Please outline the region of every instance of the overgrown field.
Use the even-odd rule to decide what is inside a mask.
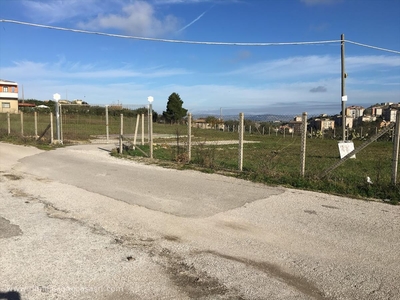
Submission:
[[[157,163],[183,169],[190,168],[208,172],[218,172],[259,182],[362,198],[375,198],[397,203],[400,199],[400,185],[391,185],[392,158],[393,144],[390,137],[385,136],[358,153],[356,158],[347,161],[324,178],[321,177],[322,172],[340,159],[337,140],[325,138],[307,138],[305,177],[300,177],[300,155],[301,139],[298,135],[266,134],[244,132],[244,140],[251,143],[245,143],[243,147],[243,171],[238,173],[238,133],[192,128],[192,139],[191,160],[188,162],[187,143],[188,139],[187,135],[188,129],[186,125],[170,125],[154,123],[154,150],[153,155]],[[67,116],[61,117],[63,144],[88,141],[95,138],[105,138],[105,116],[94,116],[84,117],[79,115]],[[22,137],[20,115],[11,115],[11,135],[7,134],[7,120],[0,113],[0,139],[11,142],[35,144],[45,148],[50,139],[49,129],[40,141],[35,140],[34,118],[31,114],[24,114],[24,128]],[[141,150],[126,150],[123,155],[133,157],[144,157],[143,152],[149,153],[147,138],[148,128],[147,117],[144,121],[140,120],[138,134],[141,135],[143,125],[145,145],[139,146]],[[109,116],[110,139],[118,137],[120,130],[120,116]],[[132,118],[124,118],[123,124],[124,136],[128,136],[132,141],[137,119]],[[39,112],[37,130],[39,136],[44,132],[50,121],[49,114]],[[353,140],[356,148],[363,142],[359,140]],[[367,177],[371,178],[372,184],[367,182]],[[233,143],[225,144],[227,140]],[[54,138],[56,133],[54,128]]]

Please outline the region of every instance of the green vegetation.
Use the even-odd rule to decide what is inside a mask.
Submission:
[[[268,130],[270,126],[276,129],[276,125],[269,123],[261,123],[261,127],[251,134],[247,130],[243,138],[254,143],[244,143],[243,171],[238,173],[238,144],[224,144],[226,140],[238,141],[238,133],[192,128],[192,142],[191,161],[188,163],[187,142],[187,125],[154,123],[154,161],[148,160],[142,152],[149,153],[147,142],[147,113],[144,123],[144,140],[146,144],[135,150],[124,151],[123,156],[165,166],[182,169],[194,169],[206,172],[216,172],[263,183],[349,196],[357,198],[373,198],[387,200],[394,204],[400,200],[400,185],[391,185],[391,174],[393,145],[390,134],[387,134],[357,154],[357,159],[350,159],[323,179],[319,176],[324,170],[339,160],[338,142],[330,135],[314,135],[307,139],[306,158],[306,172],[304,178],[300,176],[300,137]],[[37,115],[37,136],[44,134],[41,140],[36,140],[33,113],[24,113],[23,117],[24,121],[23,136],[21,132],[21,115],[10,115],[11,133],[7,133],[7,114],[0,114],[0,140],[13,143],[36,146],[45,149],[51,149],[56,146],[50,146],[50,131],[46,129],[50,122],[50,115],[41,111]],[[76,142],[82,142],[97,138],[105,139],[105,115],[89,115],[68,113],[63,115],[61,119],[64,145]],[[119,115],[109,115],[109,134],[113,144],[118,139],[121,119]],[[124,116],[124,137],[132,141],[137,118]],[[353,140],[356,148],[366,139],[355,134]],[[140,119],[138,133],[141,134],[142,123]],[[367,183],[367,175],[374,184]],[[139,145],[141,141],[140,135],[137,140]],[[265,134],[261,134],[264,126]],[[115,151],[114,155],[120,156]]]
[[[166,111],[163,112],[163,118],[164,116],[166,122],[171,123],[178,123],[185,117],[187,113],[187,109],[182,108],[183,102],[178,94],[174,92],[169,96],[167,104]]]

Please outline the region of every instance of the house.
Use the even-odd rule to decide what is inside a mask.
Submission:
[[[346,116],[351,118],[356,119],[363,116],[364,110],[365,110],[364,107],[360,106],[350,106],[346,108]]]
[[[345,119],[346,123],[346,127],[349,128],[353,128],[354,123],[354,119],[352,118],[346,117]],[[340,115],[336,115],[335,118],[335,123],[337,127],[341,127],[343,122],[342,121],[342,116]]]
[[[18,113],[18,85],[16,82],[5,80],[0,79],[0,113]]]
[[[384,120],[388,121],[389,122],[396,122],[397,109],[395,108],[389,107],[383,111],[383,116]]]
[[[301,116],[297,116],[291,121],[289,121],[288,125],[292,130],[295,133],[301,133],[302,118]]]
[[[317,129],[315,130],[323,131],[336,128],[335,127],[335,121],[328,118],[316,118],[312,120],[311,119],[310,125],[311,127]]]
[[[193,121],[192,123],[192,127],[206,129],[211,129],[211,124],[207,123],[205,119],[204,118],[200,118],[198,119]]]

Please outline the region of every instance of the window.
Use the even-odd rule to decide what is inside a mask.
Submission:
[[[12,87],[12,93],[15,93],[15,87]]]
[[[10,108],[10,102],[2,102],[2,108]]]
[[[3,86],[3,92],[8,92],[8,86]]]

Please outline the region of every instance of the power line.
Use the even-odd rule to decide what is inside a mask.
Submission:
[[[374,49],[384,51],[393,53],[398,54],[400,54],[400,51],[397,51],[383,48],[369,45],[364,44],[348,40],[345,40],[345,42],[353,44],[360,46]]]
[[[343,42],[340,40],[310,41],[306,42],[272,42],[258,43],[236,42],[218,42],[198,41],[182,40],[166,39],[134,36],[114,34],[102,32],[91,31],[76,29],[61,27],[39,24],[25,22],[13,20],[2,19],[0,22],[8,23],[12,23],[16,24],[42,28],[73,32],[78,33],[97,35],[120,38],[129,39],[134,39],[139,40],[161,42],[171,43],[194,44],[212,45],[235,46],[274,46],[297,45],[308,45],[323,44],[336,43]],[[360,43],[348,40],[344,40],[346,42],[360,46],[370,48],[377,50],[384,51],[397,54],[400,54],[400,51],[392,50]]]
[[[308,42],[291,42],[257,43],[228,42],[218,42],[196,41],[183,40],[165,39],[133,36],[114,34],[76,29],[60,27],[31,23],[24,22],[12,20],[0,20],[1,22],[18,24],[23,25],[42,28],[81,33],[97,35],[120,38],[141,40],[172,43],[196,44],[215,45],[238,46],[268,46],[291,45],[299,45],[316,44],[320,44],[333,43],[340,42],[340,40],[316,41]]]

